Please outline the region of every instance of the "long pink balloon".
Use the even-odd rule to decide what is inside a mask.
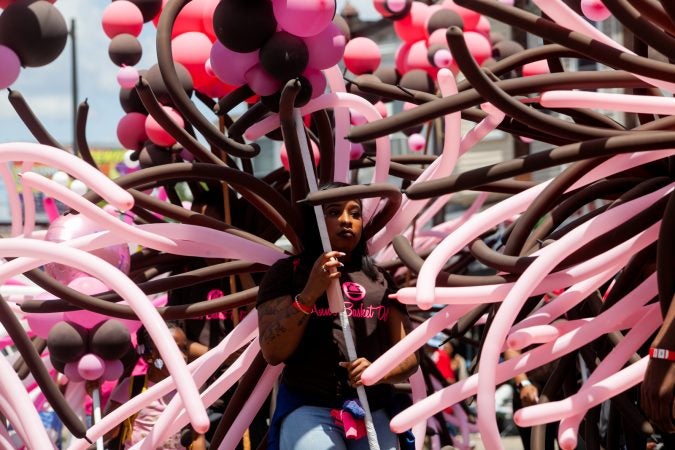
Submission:
[[[218,450],[234,450],[253,418],[260,409],[273,387],[283,368],[281,365],[274,366],[268,365],[240,412],[228,431],[220,445]]]
[[[562,91],[554,90],[542,93],[540,100],[541,105],[548,108],[568,108],[573,106],[579,108],[591,108],[640,113],[667,114],[671,115],[675,114],[675,104],[673,104],[672,97],[654,97],[625,94],[570,91]]]
[[[207,379],[222,363],[228,357],[237,349],[257,335],[257,312],[253,309],[240,323],[234,330],[230,333],[215,347],[187,366],[189,370],[195,372],[200,379]],[[158,398],[176,389],[175,380],[170,377],[161,381],[105,416],[101,421],[90,428],[87,434],[90,440],[95,440],[120,423],[127,417],[135,413],[145,406]],[[85,439],[79,439],[68,450],[85,450],[89,444]],[[216,391],[216,397],[211,399],[211,403],[228,389],[223,387],[222,391]],[[183,424],[188,423],[188,419]]]
[[[445,263],[472,240],[489,229],[523,211],[546,186],[549,182],[545,182],[512,196],[487,210],[475,215],[454,233],[437,245],[433,252],[427,258],[418,275],[417,304],[424,309],[429,309],[434,302],[434,289],[436,277]],[[568,190],[572,190],[581,187],[598,179],[643,163],[663,158],[675,154],[675,150],[665,150],[615,156],[606,161],[593,169]]]
[[[577,249],[594,238],[613,229],[615,225],[633,216],[650,205],[659,198],[668,194],[673,190],[671,185],[653,193],[631,201],[604,212],[572,230],[563,237],[544,248],[530,266],[524,271],[502,303],[495,316],[492,325],[488,330],[479,363],[481,370],[478,385],[477,407],[480,413],[477,420],[484,443],[489,448],[499,449],[503,447],[495,418],[495,406],[494,402],[495,382],[494,376],[500,352],[501,343],[505,341],[508,331],[526,300],[531,296],[534,286],[538,285],[555,266]]]
[[[613,306],[600,314],[589,323],[574,331],[567,333],[553,342],[542,345],[509,360],[500,363],[495,373],[497,383],[502,383],[512,378],[517,374],[529,371],[537,367],[559,358],[604,334],[616,330],[624,320],[626,315],[638,310],[657,293],[656,275],[654,273]],[[474,374],[467,379],[459,381],[415,404],[392,419],[391,426],[393,431],[400,432],[407,429],[423,417],[429,417],[447,407],[476,394],[478,386],[478,374]]]
[[[246,349],[218,380],[201,393],[202,401],[205,407],[209,406],[224,394],[243,374],[253,361],[260,348],[256,339],[257,335],[257,311],[253,309],[253,312],[247,315],[239,325],[230,333],[213,349],[193,362],[189,367],[198,386],[203,385],[232,353],[245,344],[251,342]],[[176,396],[170,402],[148,436],[132,448],[152,449],[164,442],[169,435],[176,432],[188,423],[188,417],[180,412],[185,408],[181,398]]]
[[[589,24],[586,19],[581,17],[577,14],[568,6],[559,0],[533,0],[534,3],[545,13],[550,17],[554,17],[557,24],[583,34],[599,41],[609,46],[630,54],[636,54],[607,36],[598,29]],[[646,77],[639,74],[634,74],[635,76],[652,85],[663,89],[671,93],[675,93],[675,84],[662,80]]]
[[[0,256],[27,256],[38,259],[42,258],[63,264],[67,264],[80,270],[85,271],[98,278],[123,297],[145,325],[147,330],[170,371],[175,375],[178,392],[185,401],[194,428],[199,432],[208,430],[209,422],[204,408],[195,400],[199,398],[198,390],[188,372],[183,358],[162,318],[143,292],[120,271],[115,267],[102,259],[83,251],[66,247],[55,243],[26,239],[8,238],[0,242]],[[8,277],[0,275],[0,283]],[[0,273],[4,272],[5,265],[0,268]]]
[[[350,129],[350,116],[347,108],[335,108],[334,113],[335,124],[334,143],[335,152],[334,161],[334,181],[349,182],[349,174],[350,150],[351,144],[346,138]],[[332,92],[347,92],[342,73],[338,66],[333,67],[325,70],[323,72],[327,80],[327,85]]]
[[[131,209],[134,203],[132,195],[127,192],[108,178],[102,175],[99,171],[75,156],[56,148],[40,144],[22,143],[5,143],[0,145],[0,162],[21,161],[37,162],[68,173],[84,182],[88,187],[96,192],[104,199],[122,211]]]
[[[3,403],[6,402],[3,406],[3,412],[8,413],[8,416],[14,416],[13,424],[26,444],[31,448],[54,448],[49,438],[38,414],[34,407],[32,402],[16,373],[6,360],[3,355],[0,359],[0,391],[3,393],[2,398]]]
[[[573,397],[577,397],[585,401],[589,400],[588,393],[589,387],[619,370],[659,326],[662,323],[658,303],[644,308],[640,319],[621,342],[607,355],[579,390]],[[589,408],[580,406],[572,416],[560,417],[558,440],[562,449],[569,450],[576,448],[578,427]],[[610,392],[610,396],[616,396],[619,392]],[[533,415],[539,415],[538,420],[543,419],[535,410]]]

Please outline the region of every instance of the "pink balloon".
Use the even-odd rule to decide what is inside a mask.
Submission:
[[[176,143],[176,139],[163,128],[152,115],[148,115],[145,122],[145,130],[149,139],[156,145],[161,146],[168,147]],[[161,106],[164,110],[177,125],[182,128],[184,125],[184,121],[181,115],[172,108],[167,106]]]
[[[315,98],[319,96],[325,92],[327,84],[327,81],[322,71],[315,69],[310,67],[305,70],[302,75],[309,80],[312,87],[312,91],[311,98]]]
[[[304,37],[316,35],[324,30],[331,23],[336,11],[336,4],[334,0],[273,0],[273,11],[278,24],[282,29],[297,36]]]
[[[125,66],[119,69],[116,79],[119,85],[124,88],[130,89],[135,86],[139,79],[139,75],[138,70],[130,66]]]
[[[87,353],[77,362],[77,371],[83,379],[91,381],[100,379],[105,370],[105,365],[102,359],[96,355],[91,353]]]
[[[358,111],[353,109],[350,109],[350,121],[351,125],[355,126],[362,125],[367,123],[367,120],[365,116]]]
[[[209,6],[210,0],[192,0],[185,5],[180,11],[174,23],[172,30],[172,38],[187,32],[195,32],[206,33],[204,18],[206,11]]]
[[[408,42],[403,42],[396,50],[394,57],[395,67],[397,71],[401,74],[405,73],[409,70],[407,65],[408,55],[413,44]]]
[[[86,380],[80,375],[78,368],[78,362],[70,362],[65,364],[64,373],[68,379],[74,382],[81,382]]]
[[[361,158],[364,153],[364,149],[362,144],[358,143],[353,143],[351,144],[350,155],[350,159],[353,160],[357,160]]]
[[[141,11],[136,5],[129,1],[123,0],[119,0],[111,3],[105,8],[102,18],[102,26],[106,35],[111,39],[120,34],[129,34],[137,38],[141,32],[143,25],[143,17]]]
[[[434,53],[433,58],[433,62],[435,67],[442,68],[452,68],[454,61],[454,59],[449,49],[439,49]]]
[[[408,138],[408,148],[412,151],[416,152],[421,151],[425,148],[426,143],[426,139],[421,134],[417,133],[412,133]]]
[[[437,29],[431,33],[427,40],[428,45],[431,46],[434,44],[444,45],[442,46],[448,47],[446,36],[446,29]]]
[[[481,15],[479,20],[474,30],[475,31],[488,39],[490,38],[491,26],[489,21],[486,16]]]
[[[17,54],[10,48],[0,44],[0,89],[6,88],[13,84],[19,76],[21,69],[21,63]]]
[[[173,59],[183,65],[188,71],[192,77],[194,86],[197,89],[209,80],[206,72],[205,65],[206,60],[210,57],[212,45],[211,41],[207,35],[200,32],[191,31],[179,35],[172,39],[171,44]]]
[[[283,167],[287,170],[289,170],[289,162],[288,157],[287,150],[283,142],[280,149],[280,157]],[[320,154],[318,148],[314,142],[315,141],[311,141],[311,148],[315,164],[318,164],[320,159]]]
[[[383,118],[388,117],[389,113],[388,109],[386,104],[381,101],[379,101],[373,105],[375,106],[375,107],[379,113]]]
[[[479,65],[492,56],[492,47],[490,41],[478,32],[469,31],[464,33],[464,39],[471,54]]]
[[[434,69],[429,61],[428,54],[428,48],[425,40],[421,40],[411,44],[410,49],[407,55],[406,64],[406,72],[415,69],[421,69],[428,72]]]
[[[232,51],[217,40],[213,43],[210,53],[210,62],[212,70],[219,79],[228,84],[236,86],[242,85],[246,83],[245,74],[249,69],[259,62],[258,50],[248,53],[241,53]]]
[[[587,19],[594,21],[602,21],[606,19],[611,16],[611,13],[604,4],[602,0],[581,0],[580,6],[582,12]]]
[[[405,42],[413,42],[424,39],[426,38],[425,31],[425,25],[429,11],[429,6],[421,2],[416,1],[412,3],[411,8],[408,14],[400,20],[394,21],[394,29],[397,35]]]
[[[308,51],[309,58],[308,61],[308,66],[320,70],[335,66],[341,59],[345,50],[346,40],[339,27],[332,22],[322,31],[315,35],[303,38]]]
[[[64,320],[64,316],[63,312],[54,312],[52,313],[26,313],[25,317],[31,331],[40,337],[47,339],[50,330],[55,324]],[[46,292],[36,296],[35,299],[40,300],[49,300],[47,299],[55,300],[54,296],[51,294]]]
[[[204,32],[212,41],[216,41],[216,37],[213,24],[213,15],[214,11],[220,0],[206,0],[204,6],[202,19],[203,21],[203,28]]]
[[[123,116],[120,120],[117,127],[117,137],[122,146],[128,149],[135,150],[140,150],[147,139],[147,135],[145,129],[145,125],[146,115],[136,112],[131,112]]]
[[[53,222],[49,227],[45,236],[45,241],[58,242],[64,242],[82,236],[104,230],[106,228],[81,214],[69,214],[60,217]],[[95,255],[116,267],[125,273],[128,273],[130,265],[130,254],[129,249],[126,243],[122,243],[100,248],[90,252]],[[85,274],[80,270],[66,265],[55,263],[47,263],[45,267],[46,272],[61,283],[66,284]]]
[[[374,72],[379,67],[381,60],[381,53],[377,44],[371,39],[364,37],[358,37],[349,41],[346,45],[344,52],[344,62],[348,70],[357,75]]]
[[[104,360],[104,370],[102,376],[103,380],[112,381],[118,380],[122,376],[124,371],[124,367],[123,363],[119,360]]]
[[[97,324],[109,318],[107,316],[84,309],[80,310],[68,311],[64,313],[65,320],[76,323],[88,329],[92,328]],[[68,283],[68,287],[84,294],[92,295],[109,290],[108,286],[104,283],[96,278],[85,276],[81,276]]]
[[[281,82],[276,78],[271,75],[264,69],[260,63],[254,65],[245,73],[244,78],[249,87],[258,95],[265,96],[271,95],[277,92],[281,87]]]
[[[523,76],[529,76],[546,74],[550,73],[550,68],[549,70],[548,62],[544,59],[525,64],[522,68],[522,72]]]

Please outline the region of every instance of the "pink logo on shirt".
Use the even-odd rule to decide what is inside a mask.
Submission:
[[[350,281],[342,283],[342,288],[343,292],[347,298],[352,301],[360,301],[364,299],[366,294],[365,288],[359,284],[355,282],[348,282]]]

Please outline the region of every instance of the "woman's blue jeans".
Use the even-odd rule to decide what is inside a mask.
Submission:
[[[289,414],[282,422],[280,434],[280,450],[369,450],[367,436],[357,440],[346,439],[342,427],[337,426],[330,414],[331,408],[311,406],[302,406]],[[383,409],[372,412],[373,422],[377,434],[380,450],[397,450],[397,437],[389,428],[389,418]]]

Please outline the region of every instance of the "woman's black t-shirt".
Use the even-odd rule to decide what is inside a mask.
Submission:
[[[311,314],[303,337],[295,351],[285,362],[282,380],[286,387],[304,398],[306,403],[318,406],[341,407],[344,400],[357,398],[356,391],[348,385],[347,370],[339,366],[339,362],[348,360],[345,342],[341,327],[339,315],[330,312],[325,294],[316,303]],[[391,308],[396,308],[407,315],[405,306],[387,296],[396,290],[390,278],[379,272],[377,279],[373,280],[359,270],[346,266],[341,269],[340,284],[346,310],[354,337],[357,355],[373,361],[392,346],[386,324]],[[287,295],[294,296],[302,290],[309,276],[309,268],[303,266],[298,258],[287,258],[277,262],[268,270],[259,287],[257,305]],[[366,387],[370,409],[375,410],[386,406],[393,390],[389,384]]]

